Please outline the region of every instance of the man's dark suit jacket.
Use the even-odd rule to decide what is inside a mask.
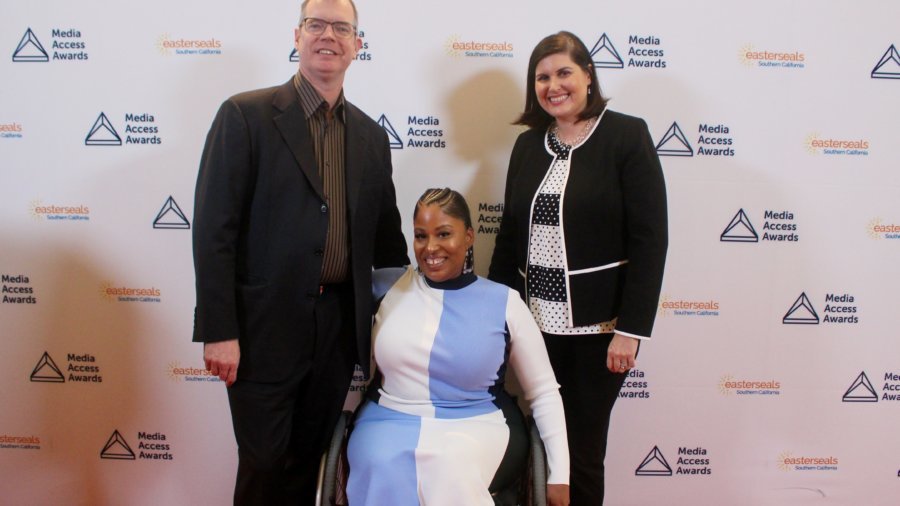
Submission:
[[[306,120],[291,80],[283,85],[239,94],[223,102],[211,127],[202,156],[195,197],[193,240],[197,300],[193,341],[212,342],[238,338],[241,353],[238,378],[256,381],[279,381],[298,371],[300,357],[312,357],[314,328],[313,309],[319,290],[329,213]],[[372,307],[371,268],[409,264],[396,201],[389,147],[385,132],[370,118],[345,100],[346,124],[346,194],[350,243],[350,264],[355,300],[355,323],[359,360],[368,375]]]

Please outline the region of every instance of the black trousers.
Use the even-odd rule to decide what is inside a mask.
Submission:
[[[297,329],[314,335],[315,347],[311,357],[298,357],[298,366],[296,374],[279,383],[259,383],[238,379],[228,390],[228,394],[239,459],[234,498],[234,505],[307,505],[314,504],[319,461],[343,406],[357,360],[354,326],[352,285],[345,284],[326,288],[315,304],[316,329]]]
[[[606,366],[607,350],[613,334],[601,334],[570,336],[558,336],[544,333],[544,337],[549,357],[558,381],[565,411],[571,467],[570,490],[571,506],[602,506],[604,494],[604,462],[607,445],[607,436],[611,412],[626,375],[610,372]]]

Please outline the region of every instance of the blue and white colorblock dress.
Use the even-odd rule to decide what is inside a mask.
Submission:
[[[516,292],[507,287],[468,273],[444,283],[433,283],[410,267],[405,270],[387,292],[377,312],[373,332],[375,361],[384,378],[360,409],[348,447],[350,472],[347,490],[349,505],[493,505],[488,489],[507,448],[510,432],[495,395],[501,391],[507,362],[515,370],[547,450],[550,483],[569,483],[569,458],[562,402],[541,335],[529,311]]]

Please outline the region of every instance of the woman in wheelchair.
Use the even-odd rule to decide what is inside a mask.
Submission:
[[[360,409],[348,444],[349,476],[346,493],[350,506],[417,505],[494,505],[489,489],[510,459],[504,457],[512,446],[510,424],[522,423],[515,407],[503,386],[507,363],[514,369],[530,406],[546,450],[548,468],[547,503],[554,506],[569,505],[569,459],[563,405],[541,335],[527,307],[514,290],[475,275],[472,271],[474,233],[468,207],[460,193],[447,189],[431,189],[419,198],[414,213],[414,249],[418,268],[376,270],[376,293],[384,293],[375,317],[373,332],[373,356],[382,380],[369,386],[367,397]]]

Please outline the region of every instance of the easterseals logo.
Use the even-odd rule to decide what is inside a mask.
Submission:
[[[777,465],[780,470],[785,471],[823,471],[827,472],[834,471],[838,471],[839,459],[834,456],[795,456],[791,451],[784,451],[777,458]]]
[[[434,115],[409,115],[406,119],[406,142],[404,142],[392,123],[383,113],[376,122],[386,131],[391,149],[411,148],[416,149],[445,149],[447,146],[441,119]]]
[[[892,43],[880,59],[871,72],[871,78],[886,79],[900,79],[900,54]]]
[[[23,128],[21,124],[16,122],[11,122],[7,123],[0,123],[0,139],[19,139],[23,137]]]
[[[734,395],[767,396],[777,396],[781,394],[781,383],[775,379],[761,380],[735,379],[732,375],[724,375],[719,382],[719,390],[721,394],[729,396]]]
[[[900,239],[900,224],[884,223],[881,218],[875,218],[870,221],[866,228],[869,236],[874,239]]]
[[[30,435],[25,436],[21,435],[0,434],[0,449],[12,449],[35,450],[40,450],[41,448],[40,436]]]
[[[133,302],[156,303],[161,302],[161,291],[155,287],[145,288],[147,287],[139,288],[120,286],[116,286],[111,282],[107,281],[102,283],[99,290],[102,297],[111,302]]]
[[[85,61],[89,59],[89,55],[87,51],[87,44],[83,39],[81,31],[74,28],[63,29],[55,28],[51,30],[50,50],[49,53],[31,28],[27,28],[12,56],[12,62],[36,62],[45,63],[51,60],[58,61]]]
[[[206,368],[193,367],[182,367],[179,361],[168,363],[167,372],[169,379],[175,382],[221,382],[220,377],[213,375]]]
[[[85,205],[68,205],[44,204],[41,200],[37,199],[31,202],[29,211],[31,216],[36,220],[45,221],[90,221],[90,208]]]
[[[868,156],[870,144],[868,140],[864,139],[840,139],[824,137],[817,133],[812,133],[805,140],[806,151],[812,154],[860,156]]]
[[[658,314],[665,317],[670,315],[679,316],[706,317],[712,317],[719,316],[720,303],[714,299],[706,300],[692,300],[679,298],[664,294],[660,299],[658,307]]]
[[[784,68],[801,69],[805,68],[806,54],[799,51],[785,51],[757,50],[751,43],[742,47],[738,52],[740,61],[745,65],[749,67]]]
[[[161,55],[166,56],[174,55],[183,56],[216,56],[222,54],[222,42],[214,37],[203,39],[177,38],[171,37],[167,32],[158,37],[156,44],[157,49]]]
[[[446,42],[445,47],[447,54],[452,57],[501,58],[512,58],[514,55],[514,47],[512,43],[504,41],[502,42],[486,40],[464,40],[458,35],[452,35]]]

